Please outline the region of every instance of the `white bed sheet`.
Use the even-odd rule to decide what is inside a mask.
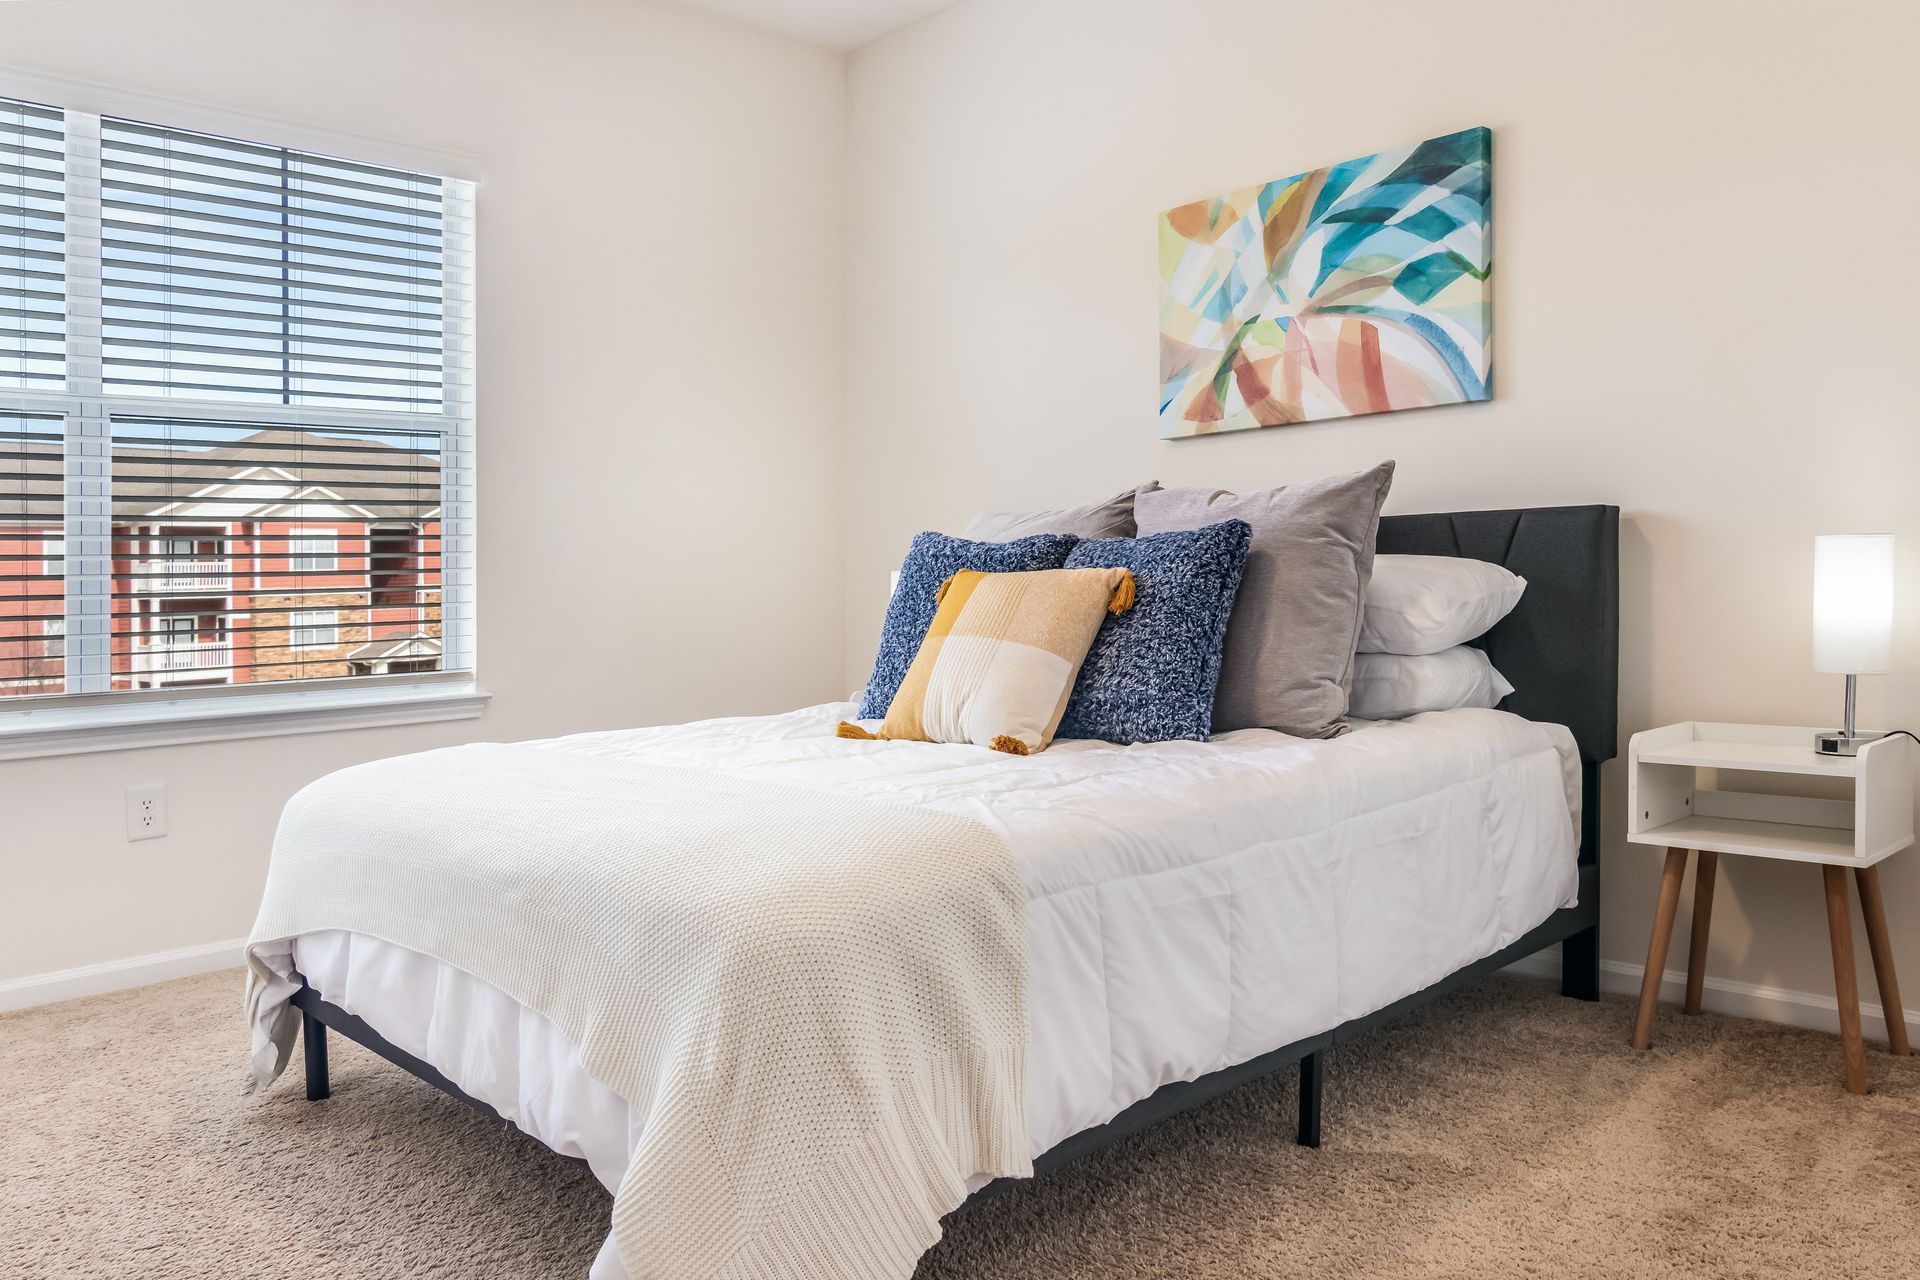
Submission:
[[[639,756],[962,812],[994,827],[1012,850],[1027,890],[1032,1034],[1027,1073],[1027,1120],[1035,1154],[1114,1115],[1169,1081],[1195,1078],[1374,1011],[1500,949],[1576,898],[1579,762],[1570,733],[1494,710],[1454,710],[1366,726],[1342,738],[1315,742],[1257,729],[1225,734],[1209,742],[1130,746],[1068,741],[1024,759],[969,746],[836,740],[830,731],[853,707],[834,703],[785,715],[566,737],[539,744],[553,751]],[[551,1024],[486,983],[398,945],[335,931],[297,938],[294,958],[312,987],[557,1151],[582,1158],[609,1189],[619,1184],[643,1119],[585,1072],[571,1043]],[[592,1270],[598,1280],[623,1275],[610,1248]]]

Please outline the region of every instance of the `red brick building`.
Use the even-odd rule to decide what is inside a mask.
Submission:
[[[111,689],[122,690],[277,681],[438,670],[441,662],[440,456],[401,446],[375,433],[247,427],[164,448],[116,439],[112,482]],[[24,497],[12,515],[0,508],[0,697],[72,692],[67,679],[66,576],[73,565],[59,521],[51,520],[62,482],[58,455],[25,466]]]

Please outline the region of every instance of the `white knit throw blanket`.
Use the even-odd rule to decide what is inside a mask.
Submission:
[[[612,1231],[634,1280],[903,1280],[965,1195],[968,1176],[1031,1174],[1023,1103],[1028,1017],[1023,888],[1006,847],[981,824],[957,816],[722,776],[523,745],[474,745],[364,765],[329,776],[294,797],[281,821],[261,911],[249,943],[248,1005],[258,1088],[283,1070],[298,1028],[290,939],[308,931],[344,929],[403,945],[485,980],[556,1024],[579,1048],[584,1069],[628,1101],[646,1128],[613,1203]]]

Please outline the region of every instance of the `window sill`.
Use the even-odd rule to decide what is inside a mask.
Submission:
[[[150,702],[129,706],[0,711],[0,761],[243,739],[473,719],[483,714],[491,696],[470,684],[416,686],[399,689],[289,692],[202,701]]]

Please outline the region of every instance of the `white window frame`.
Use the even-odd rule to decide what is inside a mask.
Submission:
[[[303,531],[300,535],[288,539],[289,571],[301,573],[331,574],[339,571],[340,539],[338,529],[315,528]]]
[[[65,617],[42,620],[42,660],[65,660]]]
[[[67,694],[0,702],[0,760],[477,717],[489,700],[478,684],[475,548],[475,241],[472,227],[479,165],[469,156],[370,139],[0,67],[0,96],[60,107],[66,114],[66,385],[57,391],[0,388],[0,410],[64,416],[67,501],[63,543],[70,572],[65,606]],[[108,396],[102,391],[99,118],[104,115],[441,176],[448,226],[444,256],[449,327],[442,411],[358,410],[166,396]],[[444,504],[441,512],[443,665],[454,670],[401,676],[148,691],[111,691],[111,588],[113,529],[109,474],[113,417],[138,415],[268,424],[429,429],[441,434]],[[76,578],[93,585],[76,592]]]
[[[301,650],[338,648],[341,643],[340,611],[336,609],[311,609],[293,611],[288,616],[288,648]]]
[[[43,537],[41,541],[41,573],[45,576],[65,576],[65,567],[67,539],[62,537]]]

